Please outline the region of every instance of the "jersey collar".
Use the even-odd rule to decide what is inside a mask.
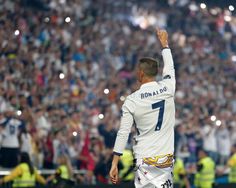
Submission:
[[[143,88],[153,86],[157,84],[157,82],[155,81],[150,81],[152,82],[148,82],[146,83],[141,85],[140,89]]]

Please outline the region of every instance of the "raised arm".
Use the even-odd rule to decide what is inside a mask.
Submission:
[[[165,80],[171,87],[173,91],[174,93],[175,91],[175,84],[176,86],[175,73],[174,64],[170,48],[169,49],[168,38],[168,34],[165,30],[161,30],[157,29],[157,35],[162,47],[162,55],[164,63],[163,73],[162,74],[163,80]]]

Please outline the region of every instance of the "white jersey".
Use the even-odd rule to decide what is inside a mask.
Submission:
[[[5,125],[3,133],[2,143],[2,147],[9,148],[18,148],[19,146],[19,142],[18,138],[19,132],[19,128],[22,124],[22,122],[17,119],[11,118],[13,119],[5,120],[7,121],[2,124],[6,124]]]
[[[151,82],[143,84],[140,89],[135,92],[127,97],[122,107],[122,112],[121,125],[119,130],[117,136],[114,148],[114,153],[118,155],[123,153],[132,125],[135,125],[137,132],[136,136],[134,137],[135,141],[133,148],[135,157],[136,159],[141,158],[159,156],[159,155],[174,154],[174,136],[175,114],[175,110],[174,97],[176,81],[175,80],[175,74],[174,65],[170,49],[163,49],[162,54],[164,63],[163,76],[163,80],[156,82]]]

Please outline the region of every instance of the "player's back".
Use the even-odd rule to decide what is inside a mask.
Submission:
[[[135,142],[133,147],[135,156],[136,159],[141,158],[151,157],[155,157],[161,155],[174,154],[174,134],[175,114],[175,110],[174,97],[176,85],[174,64],[172,56],[170,49],[163,49],[162,53],[164,64],[162,75],[162,80],[158,82],[154,81],[155,78],[150,79],[150,81],[142,82],[140,89],[135,92],[127,97],[122,107],[122,112],[121,125],[119,130],[117,134],[115,145],[113,150],[117,155],[121,155],[125,147],[132,125],[136,124],[137,131],[137,135],[135,137]]]
[[[158,73],[158,62],[152,58],[140,58],[137,70],[137,77],[141,85],[140,89],[127,97],[122,107],[121,125],[118,131],[113,152],[114,155],[110,172],[111,181],[116,184],[118,180],[118,172],[117,168],[119,157],[124,151],[132,126],[136,123],[137,133],[133,147],[135,156],[135,165],[137,169],[135,173],[135,187],[172,187],[172,173],[174,144],[174,133],[175,113],[174,96],[176,85],[174,64],[171,52],[168,46],[168,35],[166,31],[160,30],[157,29],[157,34],[163,48],[162,53],[164,64],[162,72],[162,81],[156,83],[155,79]]]
[[[169,86],[168,81],[164,80],[159,82],[150,82],[142,85],[140,89],[128,97],[135,105],[135,110],[133,115],[135,124],[137,130],[137,134],[135,137],[135,142],[133,147],[135,156],[137,158],[152,157],[160,155],[173,154],[174,150],[174,132],[175,114],[174,93],[171,87]]]

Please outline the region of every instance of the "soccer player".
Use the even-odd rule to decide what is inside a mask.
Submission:
[[[140,89],[128,96],[125,101],[122,108],[122,115],[120,128],[118,132],[113,152],[114,154],[112,164],[110,171],[110,178],[113,184],[118,183],[118,170],[117,166],[119,159],[125,148],[132,125],[136,127],[137,132],[134,141],[133,151],[134,153],[136,170],[135,175],[135,188],[173,188],[172,177],[174,145],[174,135],[175,113],[175,107],[174,98],[176,81],[175,80],[175,71],[171,51],[168,44],[168,33],[164,30],[157,30],[157,35],[162,47],[162,53],[164,64],[164,66],[162,75],[163,79],[156,83],[156,78],[158,71],[158,62],[152,58],[143,58],[139,60],[137,75],[138,79],[141,84]]]

